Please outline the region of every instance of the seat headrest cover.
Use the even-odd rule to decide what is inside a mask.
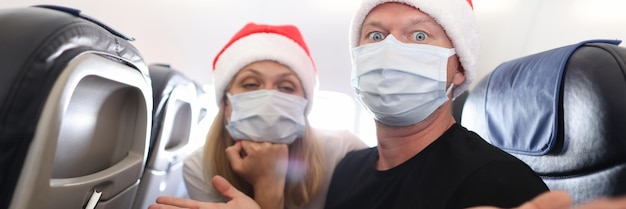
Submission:
[[[114,29],[102,22],[94,18],[82,13],[80,10],[68,7],[66,7],[55,5],[36,5],[31,7],[37,7],[50,9],[59,11],[67,13],[76,17],[79,17],[89,21],[99,26],[113,34],[128,41],[133,41],[136,39],[135,38],[127,36]]]
[[[508,152],[530,155],[543,155],[551,151],[555,144],[558,131],[559,105],[560,91],[564,71],[570,56],[579,47],[587,43],[607,43],[617,45],[622,41],[616,40],[589,40],[575,44],[554,49],[509,61],[500,65],[491,73],[487,85],[485,99],[485,115],[488,133],[488,139],[490,143]]]

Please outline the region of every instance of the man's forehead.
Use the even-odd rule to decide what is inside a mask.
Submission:
[[[367,14],[364,19],[362,25],[368,24],[377,25],[381,25],[380,20],[377,19],[380,14],[380,10],[393,7],[397,9],[399,5],[399,7],[404,7],[405,10],[410,10],[415,12],[409,17],[409,21],[404,21],[408,24],[412,24],[414,25],[426,23],[429,24],[439,24],[431,16],[417,8],[413,6],[407,4],[396,2],[388,2],[376,6],[371,10]],[[396,12],[392,21],[392,22],[396,22],[399,20]]]
[[[422,14],[420,15],[414,15],[402,18],[403,17],[396,17],[389,19],[385,19],[381,18],[375,14],[371,16],[369,15],[365,18],[361,26],[361,31],[366,28],[381,28],[396,27],[408,29],[413,29],[416,27],[423,27],[435,29],[442,29],[442,26],[435,20],[433,18],[422,12],[415,14]]]

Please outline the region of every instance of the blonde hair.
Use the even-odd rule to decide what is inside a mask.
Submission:
[[[299,207],[312,201],[316,196],[325,176],[323,158],[320,145],[307,120],[306,124],[305,137],[296,139],[292,144],[288,145],[289,153],[289,160],[284,192],[285,204],[285,208],[291,209]],[[219,111],[215,118],[207,136],[204,151],[204,168],[211,168],[209,169],[204,169],[204,176],[208,181],[206,186],[213,188],[210,180],[213,176],[218,175],[222,176],[226,179],[236,188],[251,197],[254,197],[252,185],[251,185],[233,171],[226,156],[225,149],[230,146],[235,142],[226,130],[226,121],[224,109],[225,105],[225,97],[219,105]],[[302,168],[306,172],[301,178]]]

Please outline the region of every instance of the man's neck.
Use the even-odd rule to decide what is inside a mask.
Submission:
[[[450,102],[446,103],[427,119],[414,125],[405,127],[391,127],[377,123],[378,150],[379,156],[377,164],[377,170],[388,170],[401,164],[420,152],[437,139],[455,123],[455,121],[451,114],[450,106]]]

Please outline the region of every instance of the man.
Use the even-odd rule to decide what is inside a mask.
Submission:
[[[353,208],[463,208],[484,205],[509,208],[520,205],[548,189],[541,179],[523,162],[487,143],[476,134],[465,129],[455,122],[451,112],[451,99],[466,90],[476,69],[475,64],[478,54],[478,36],[470,0],[364,0],[353,20],[350,37],[353,59],[352,83],[358,99],[376,120],[378,147],[350,153],[338,164],[331,181],[325,208],[330,209]]]
[[[478,52],[478,41],[470,3],[462,0],[405,0],[400,3],[391,3],[387,1],[365,0],[354,21],[351,40],[354,51],[355,72],[353,82],[359,99],[377,120],[378,148],[350,153],[336,169],[328,194],[326,208],[460,208],[478,206],[514,207],[519,205],[521,209],[568,209],[572,207],[571,198],[564,192],[547,192],[533,199],[538,194],[547,190],[546,186],[525,164],[505,153],[487,144],[475,134],[459,126],[452,117],[450,107],[450,90],[455,96],[466,90],[472,77]],[[224,203],[210,203],[172,197],[161,197],[149,209],[168,208],[238,208],[253,209],[260,208],[254,200],[234,188],[222,177],[216,176],[211,180],[216,189],[231,201]],[[626,201],[626,197],[619,199],[609,199],[586,204],[581,208],[624,208]],[[414,93],[433,92],[424,98]],[[432,71],[412,69],[414,65],[423,67]],[[398,100],[391,95],[410,95]],[[409,104],[401,109],[393,106]],[[424,86],[430,86],[435,89],[424,90]],[[415,48],[407,43],[420,44]],[[495,207],[483,207],[479,209],[490,209]],[[415,91],[407,93],[399,90]]]

